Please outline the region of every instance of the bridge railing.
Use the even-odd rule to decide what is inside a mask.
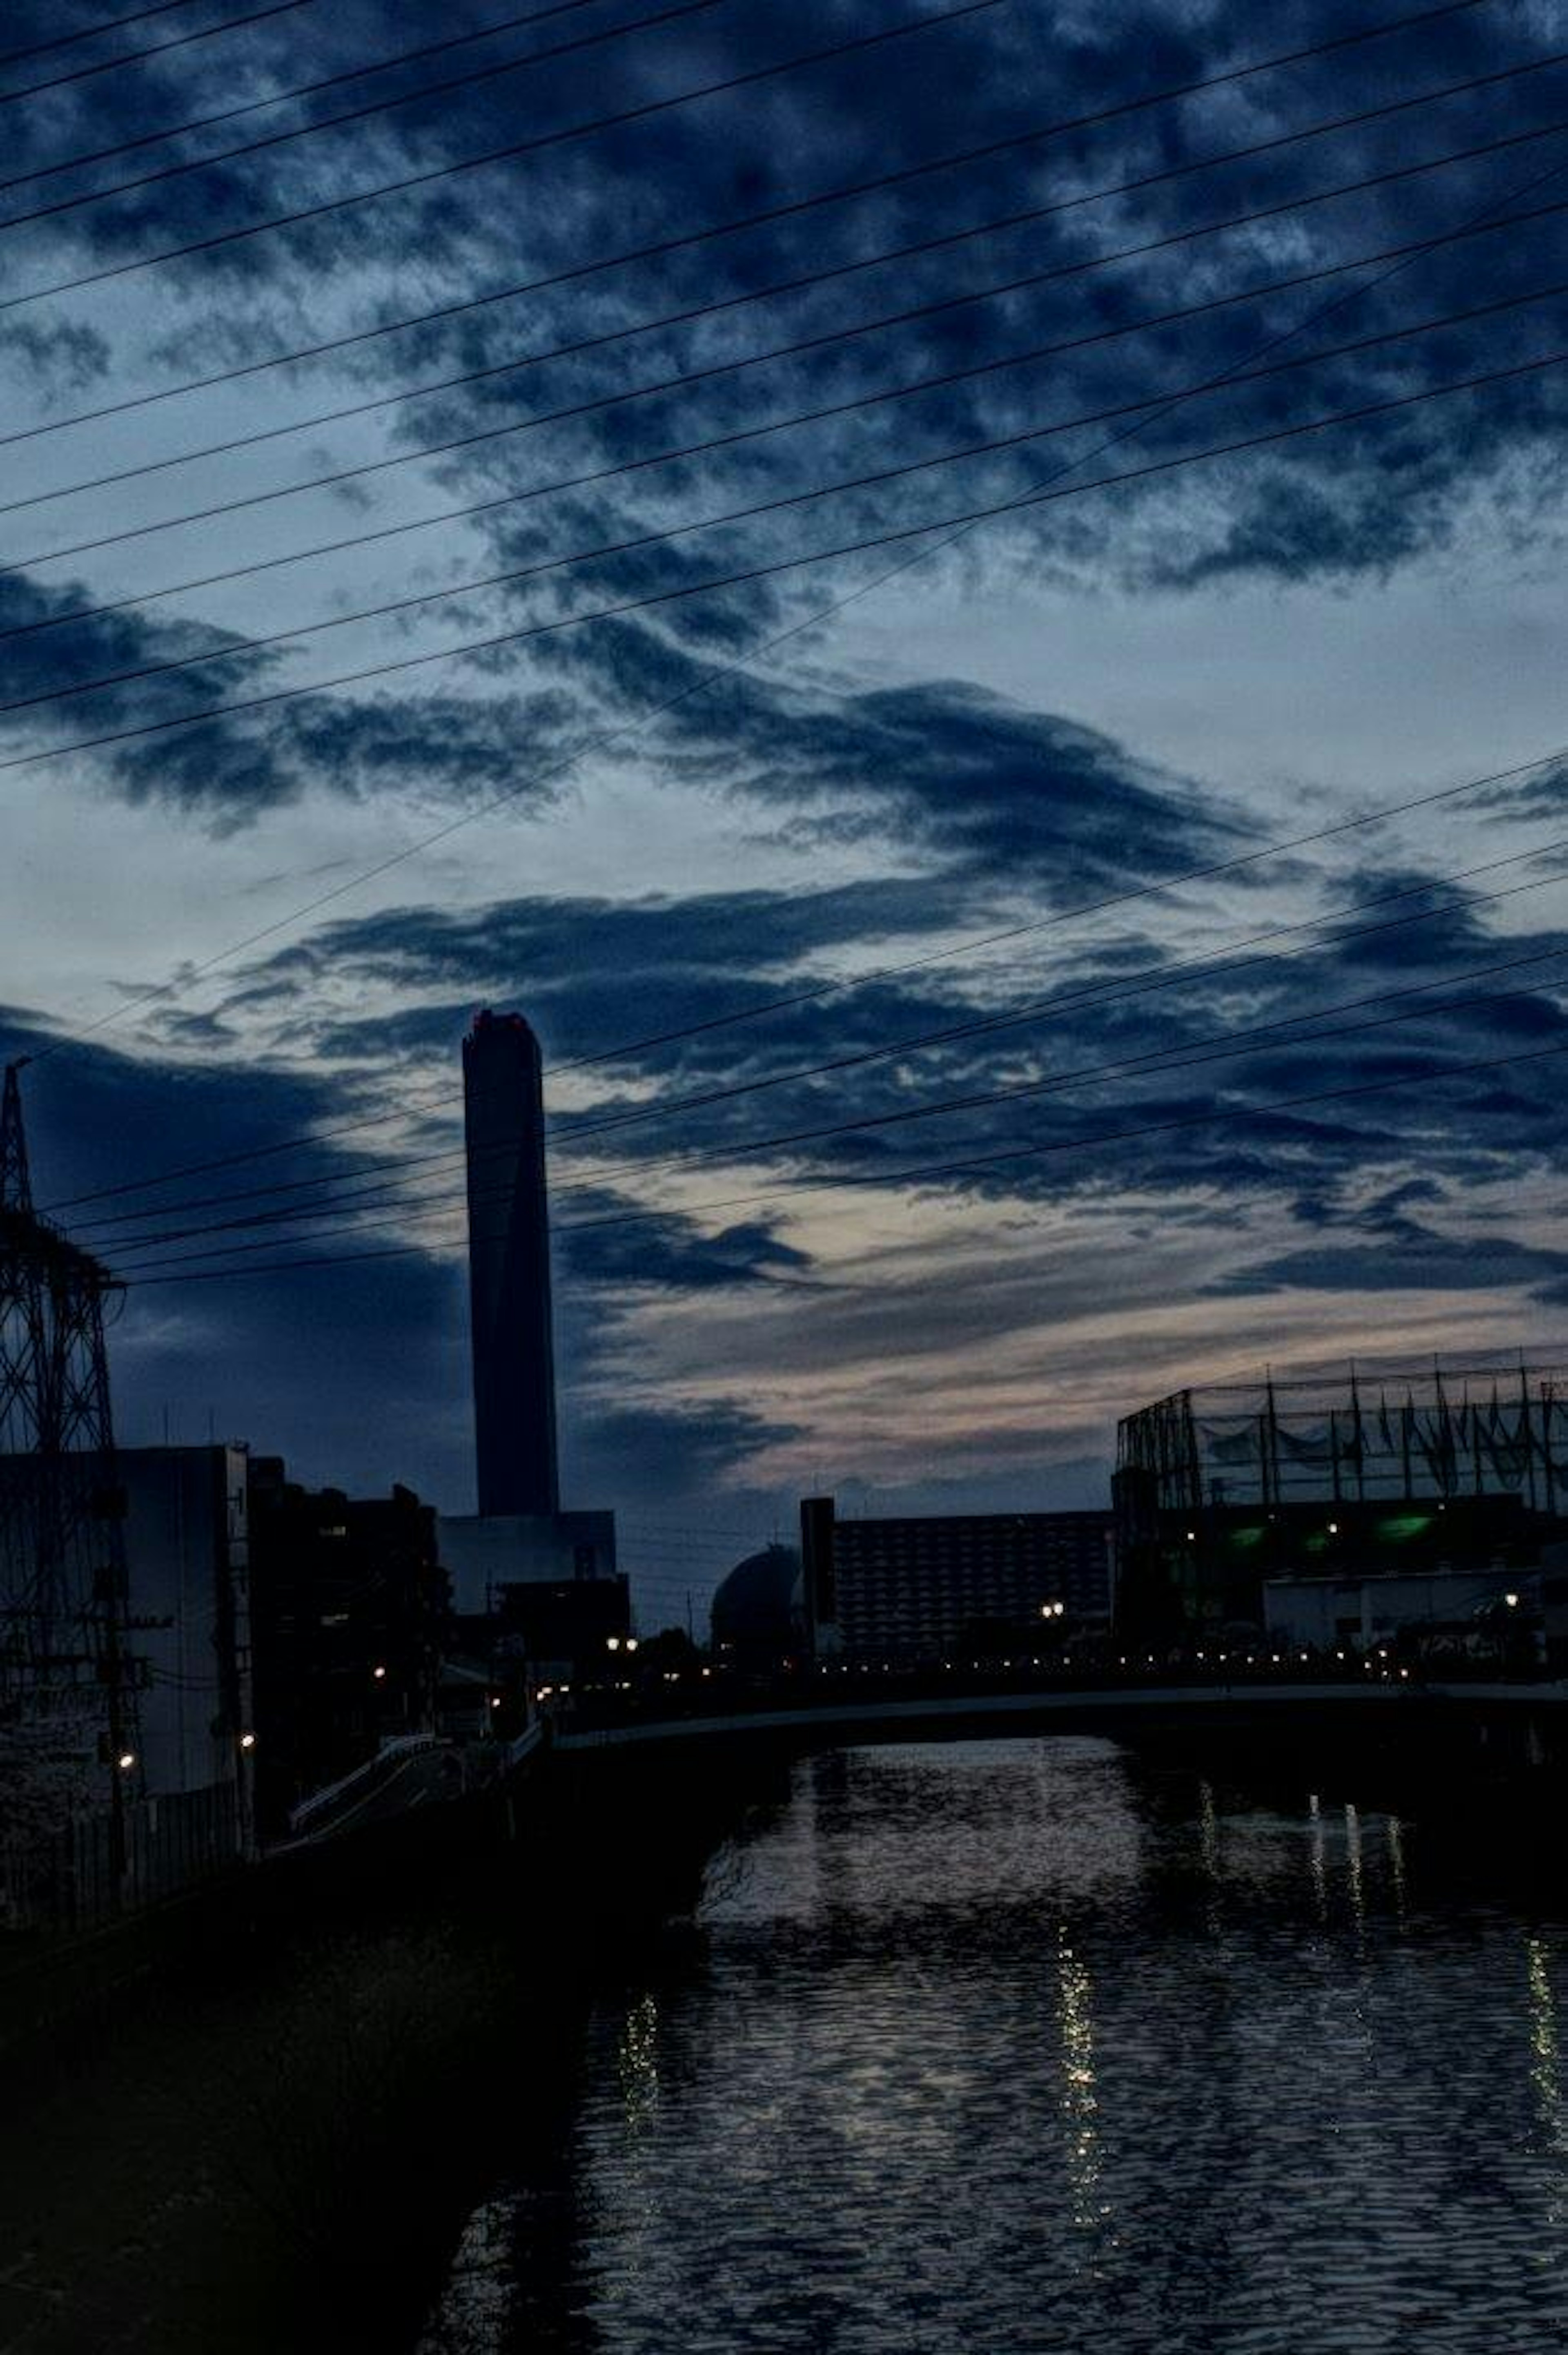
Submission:
[[[1498,1684],[1552,1689],[1555,1672],[1538,1661],[1419,1657],[1391,1642],[1362,1651],[1348,1646],[1327,1649],[1274,1644],[1120,1653],[1091,1659],[954,1657],[939,1663],[862,1660],[800,1663],[777,1675],[748,1674],[716,1665],[653,1671],[631,1682],[577,1683],[567,1699],[546,1702],[545,1712],[565,1732],[689,1718],[736,1717],[787,1710],[841,1708],[849,1701],[919,1701],[944,1705],[957,1698],[1003,1695],[1048,1697],[1172,1686],[1236,1690],[1307,1685],[1360,1689]]]

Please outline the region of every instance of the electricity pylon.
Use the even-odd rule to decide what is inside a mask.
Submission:
[[[116,1862],[123,1870],[125,1807],[138,1776],[134,1680],[125,1645],[127,1603],[122,1496],[116,1484],[103,1305],[115,1283],[105,1267],[33,1209],[17,1064],[5,1069],[0,1119],[0,1770],[5,1785],[0,1805],[14,1831],[45,1831],[75,1816],[109,1813]]]

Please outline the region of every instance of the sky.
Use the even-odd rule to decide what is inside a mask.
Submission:
[[[0,1049],[22,1056],[37,1197],[123,1278],[111,1342],[122,1440],[244,1438],[309,1480],[471,1506],[458,1048],[477,1006],[523,1009],[546,1053],[566,1500],[616,1507],[643,1622],[656,1623],[823,1488],[857,1512],[1102,1504],[1120,1415],[1178,1386],[1346,1358],[1484,1362],[1554,1347],[1568,1303],[1562,1206],[1568,711],[1562,659],[1568,17],[1542,0],[1411,8],[943,0],[588,0],[125,7],[12,0],[0,61],[0,764],[11,855],[0,863]]]

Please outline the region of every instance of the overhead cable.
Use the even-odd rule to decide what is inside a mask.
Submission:
[[[554,1199],[579,1193],[600,1194],[633,1177],[660,1172],[681,1176],[704,1162],[735,1163],[970,1110],[991,1109],[1121,1076],[1155,1077],[1247,1053],[1265,1042],[1286,1048],[1361,1035],[1408,1020],[1520,1002],[1519,989],[1478,994],[1380,1013],[1363,1022],[1319,1031],[1302,1031],[1301,1025],[1366,1006],[1386,1007],[1394,999],[1422,996],[1449,982],[1430,981],[1391,991],[1387,988],[1267,1021],[993,1089],[948,1095],[771,1135],[721,1138],[708,1145],[616,1162],[600,1176],[553,1188]],[[121,1267],[168,1263],[145,1261],[135,1254],[205,1236],[321,1220],[365,1220],[365,1226],[334,1224],[320,1231],[320,1238],[418,1222],[424,1218],[507,1203],[515,1190],[507,1183],[471,1193],[461,1187],[432,1198],[427,1188],[402,1192],[395,1181],[379,1188],[366,1188],[360,1202],[341,1199],[127,1237],[111,1248]],[[1562,964],[1568,955],[1568,942],[1459,969],[1463,977],[1477,978]],[[186,1260],[275,1248],[280,1241],[313,1239],[269,1234],[260,1241],[229,1245],[207,1244]]]
[[[0,91],[0,106],[91,78],[101,73],[153,59],[159,59],[191,45],[242,29],[314,4],[314,0],[269,0],[270,4],[240,16],[172,37],[169,40],[117,55],[14,90]]]
[[[415,327],[428,325],[599,272],[653,259],[809,212],[825,205],[850,201],[947,170],[968,165],[1132,112],[1141,111],[1327,53],[1316,48],[1270,56],[1196,81],[1177,85],[1113,107],[1108,116],[1059,119],[970,148],[959,150],[761,208],[721,222],[573,265],[548,277],[522,282],[256,360],[249,361],[0,434],[0,447],[131,411],[284,367],[310,361]],[[1446,7],[1389,21],[1347,38],[1355,43],[1382,37],[1454,12]],[[1457,0],[1460,7],[1491,4],[1491,0]]]
[[[501,162],[514,161],[592,135],[654,119],[686,105],[957,23],[1000,6],[1014,5],[1014,0],[958,0],[958,5],[903,20],[895,26],[746,70],[684,91],[644,101],[634,106],[530,135],[529,139],[420,171],[366,190],[350,192],[259,221],[242,225],[0,299],[0,314],[157,267],[168,261],[202,255],[281,229],[343,212]],[[1461,5],[1489,5],[1489,0],[1461,0]],[[281,0],[281,5],[299,5],[299,0]]]
[[[620,538],[360,608],[352,608],[320,620],[241,637],[185,655],[172,656],[0,701],[0,717],[185,671],[211,672],[217,666],[369,622],[426,609],[491,588],[514,587],[580,565],[641,553],[702,533],[768,517],[804,506],[1013,451],[1060,433],[1209,396],[1505,314],[1568,293],[1568,280],[1548,285],[1216,378],[1212,376],[1173,388],[857,474],[839,478]],[[822,413],[831,415],[857,405],[851,401]]]
[[[1568,837],[1351,902],[1348,908],[1262,930],[1213,954],[1162,964],[1154,973],[1120,975],[1086,987],[1019,1001],[923,1033],[903,1035],[826,1059],[673,1097],[660,1097],[609,1114],[588,1112],[565,1127],[554,1124],[552,1138],[569,1151],[583,1137],[591,1138],[813,1080],[981,1037],[1030,1022],[1052,1022],[1177,988],[1365,942],[1513,899],[1563,879],[1557,872],[1488,893],[1471,893],[1379,923],[1347,926],[1345,916],[1430,894],[1478,876],[1541,858],[1568,847]],[[335,1205],[357,1191],[384,1188],[394,1171],[451,1166],[465,1159],[465,1147],[390,1156],[356,1168],[105,1215],[72,1225],[72,1235],[92,1248],[122,1249],[152,1238],[144,1233],[111,1234],[196,1211],[326,1188],[330,1202],[302,1205],[305,1215]],[[1278,954],[1241,954],[1265,943],[1306,933],[1321,935]]]
[[[1310,434],[1400,413],[1426,403],[1537,376],[1568,362],[1568,347],[1472,376],[1162,459],[1078,484],[1056,486],[891,528],[695,581],[686,581],[579,613],[454,643],[450,645],[364,666],[323,678],[199,708],[190,712],[127,725],[0,760],[0,773],[42,765],[80,752],[188,728],[210,719],[262,709],[334,690],[570,631],[587,625],[831,562],[844,556],[909,541],[959,525],[1021,514],[1032,507],[1169,474],[1188,466],[1270,447]],[[478,813],[470,812],[424,842],[473,821]],[[998,449],[1039,437],[1033,431],[995,443]]]
[[[599,29],[475,69],[467,73],[387,98],[368,101],[334,115],[264,135],[236,147],[164,165],[106,187],[59,197],[0,219],[0,233],[54,218],[373,116],[572,56],[640,32],[655,30],[728,4],[730,0],[674,0],[652,15]],[[358,69],[332,80],[350,80],[377,69]],[[975,0],[975,5],[1009,5],[1009,0]],[[567,6],[587,5],[587,0],[563,0]],[[560,13],[559,5],[537,13],[546,16]],[[450,42],[430,45],[437,48],[459,45]],[[469,35],[462,39],[471,41],[483,36]],[[525,16],[513,22],[535,21]]]
[[[1065,1138],[1056,1138],[891,1171],[856,1171],[771,1186],[765,1190],[701,1204],[609,1214],[602,1218],[561,1222],[559,1233],[680,1218],[688,1219],[720,1209],[759,1205],[801,1193],[906,1186],[1057,1155],[1235,1121],[1276,1118],[1286,1112],[1395,1092],[1404,1088],[1541,1062],[1568,1053],[1568,1043],[1457,1063],[1429,1065],[1408,1074],[1388,1074],[1368,1082],[1301,1093],[1247,1105],[1207,1106],[1199,1112]],[[272,1274],[301,1269],[318,1269],[409,1255],[430,1256],[429,1244],[410,1244],[355,1252],[259,1263],[247,1268],[202,1269],[164,1276],[142,1275],[131,1280],[136,1284],[209,1281],[235,1274]]]
[[[94,150],[77,153],[0,180],[0,195],[35,179],[52,176],[227,122],[434,55],[473,45],[508,31],[599,5],[599,0],[550,0],[550,5],[499,20],[491,26],[387,55],[256,99],[205,114]],[[230,160],[229,156],[212,155],[195,159],[176,168],[195,171],[207,164]],[[118,189],[92,192],[76,201],[91,202],[105,195],[123,192]],[[289,135],[302,136],[323,125],[306,123]],[[431,94],[426,86],[405,95],[408,101]],[[405,101],[395,97],[382,103],[390,107]],[[174,0],[174,5],[188,5],[188,0]],[[0,221],[0,229],[16,223]]]
[[[124,467],[0,501],[0,514],[14,514],[260,446],[413,400],[516,373],[836,282],[900,261],[908,261],[1320,137],[1568,61],[1566,52],[1271,137],[1003,214],[959,229],[921,238],[568,341],[510,355],[503,359]],[[376,473],[383,473],[625,400],[673,389],[773,358],[810,351],[872,331],[1093,272],[1186,242],[1509,150],[1561,133],[1568,124],[1559,120],[1185,229],[1176,238],[1145,241],[1007,279],[822,333],[756,356],[742,356],[592,401],[392,455],[235,501],[183,512],[122,531],[12,559],[6,570],[28,569]],[[1492,225],[1482,220],[1446,233],[1451,239]],[[1395,250],[1425,250],[1425,239]]]

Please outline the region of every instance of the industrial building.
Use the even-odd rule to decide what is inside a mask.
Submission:
[[[524,1650],[538,1673],[558,1679],[630,1627],[626,1582],[617,1572],[614,1515],[603,1510],[562,1510],[559,1498],[549,1235],[541,1052],[535,1033],[520,1014],[479,1012],[462,1047],[478,1514],[442,1517],[441,1542],[468,1651]]]
[[[1181,1391],[1126,1418],[1119,1426],[1115,1485],[1120,1570],[1118,1623],[1129,1636],[1177,1642],[1224,1627],[1264,1627],[1266,1588],[1280,1582],[1325,1581],[1349,1588],[1369,1580],[1516,1572],[1539,1564],[1542,1547],[1563,1535],[1568,1512],[1568,1369],[1518,1364],[1507,1369],[1433,1366],[1420,1373],[1379,1374],[1353,1365],[1324,1376]],[[1338,1618],[1387,1617],[1347,1601]]]
[[[1422,1637],[1446,1650],[1488,1657],[1505,1648],[1532,1654],[1541,1614],[1541,1579],[1536,1572],[1497,1564],[1467,1570],[1359,1572],[1266,1580],[1263,1591],[1264,1628],[1272,1643],[1329,1654],[1348,1648],[1363,1654],[1393,1645],[1420,1651]]]
[[[440,1554],[450,1578],[460,1641],[467,1655],[497,1662],[526,1659],[535,1682],[569,1680],[588,1663],[601,1660],[609,1637],[630,1632],[629,1582],[618,1572],[615,1516],[604,1510],[565,1511],[535,1516],[440,1516]]]
[[[840,1518],[832,1497],[803,1499],[801,1516],[805,1617],[814,1648],[912,1660],[936,1658],[959,1645],[1010,1648],[1107,1624],[1114,1582],[1114,1519],[1107,1511],[1031,1512],[854,1519]]]
[[[485,1009],[478,1015],[462,1048],[471,1330],[478,1504],[482,1517],[551,1515],[558,1508],[554,1354],[541,1058],[535,1035],[519,1014],[497,1016]]]
[[[713,1651],[723,1664],[745,1672],[771,1675],[800,1657],[807,1647],[802,1558],[795,1549],[775,1541],[743,1559],[731,1569],[715,1593],[709,1610]]]

